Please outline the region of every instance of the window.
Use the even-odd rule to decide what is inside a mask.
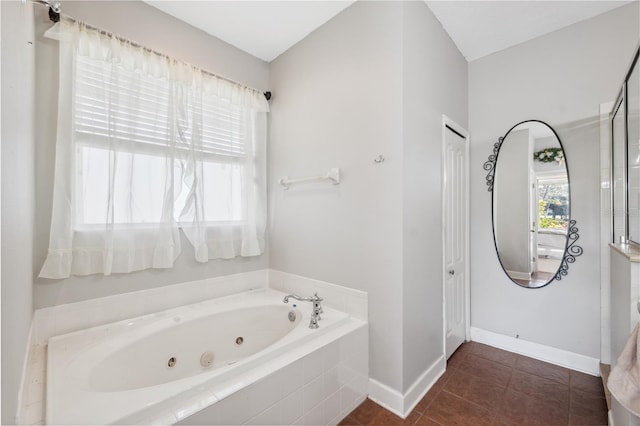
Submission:
[[[190,189],[180,178],[184,176],[191,147],[185,141],[193,140],[193,115],[185,114],[176,118],[177,131],[184,134],[171,147],[170,108],[171,87],[168,80],[106,64],[110,68],[108,82],[104,77],[104,62],[81,56],[76,59],[74,107],[75,115],[77,180],[76,185],[76,226],[107,223],[107,214],[113,214],[114,224],[160,223],[166,180],[171,178],[165,161],[173,161],[174,194],[173,217],[178,223]],[[237,222],[243,219],[241,204],[243,187],[240,183],[244,174],[243,158],[252,147],[245,146],[246,122],[239,106],[204,93],[201,100],[202,104],[201,142],[195,148],[202,157],[203,217],[206,222]],[[109,177],[111,162],[117,164],[111,184]],[[114,199],[112,212],[106,207],[111,193]],[[175,153],[168,152],[175,147]]]
[[[238,256],[252,256],[262,253],[265,218],[264,200],[266,191],[265,156],[267,103],[260,92],[228,81],[82,24],[64,20],[46,34],[60,41],[60,88],[54,200],[49,254],[40,276],[56,279],[74,274],[126,272],[152,267],[169,268],[180,252],[179,226],[194,247],[197,261]]]

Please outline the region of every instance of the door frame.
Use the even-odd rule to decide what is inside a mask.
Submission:
[[[465,143],[465,158],[464,171],[465,189],[464,193],[465,203],[464,219],[465,225],[464,239],[465,249],[465,280],[464,284],[465,288],[465,341],[470,341],[471,337],[470,326],[470,265],[469,228],[470,220],[469,215],[470,209],[469,166],[470,136],[468,131],[443,113],[442,118],[441,173],[441,184],[442,189],[441,204],[441,220],[442,224],[441,241],[441,245],[443,249],[441,262],[442,268],[441,272],[442,288],[442,307],[443,329],[442,349],[444,357],[446,358],[446,341],[447,327],[446,304],[446,289],[445,284],[447,271],[444,247],[446,242],[445,227],[445,165],[446,133],[448,128],[456,133],[464,139]]]

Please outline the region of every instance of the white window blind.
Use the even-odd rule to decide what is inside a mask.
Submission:
[[[203,157],[203,217],[206,222],[228,222],[241,221],[244,215],[241,206],[243,185],[239,184],[243,174],[243,159],[248,155],[254,155],[246,145],[247,122],[240,106],[203,92],[193,94],[189,86],[179,85],[176,96],[184,97],[186,102],[176,105],[172,103],[172,83],[167,79],[146,74],[138,70],[131,70],[85,56],[78,56],[76,60],[74,105],[78,172],[76,226],[101,224],[108,221],[107,214],[113,214],[115,224],[156,223],[161,222],[162,204],[167,176],[164,164],[167,153],[174,153],[174,178],[184,176],[184,159],[189,157],[191,149],[197,151]],[[180,180],[175,179],[173,217],[179,223],[190,187]],[[113,172],[104,166],[115,167],[112,163],[119,164],[119,171]],[[106,207],[110,196],[114,198],[112,211]],[[107,185],[109,173],[113,174],[111,185]]]
[[[146,75],[138,70],[129,70],[80,55],[76,60],[75,125],[76,131],[80,134],[118,139],[153,146],[166,146],[170,138],[170,120],[171,88],[168,79]],[[242,157],[246,155],[248,149],[245,145],[246,123],[240,106],[206,93],[201,93],[202,98],[201,149],[204,153],[223,156]],[[191,129],[185,116],[177,118],[178,131],[184,131],[183,140],[192,139]],[[109,68],[109,79],[105,79],[105,67]],[[176,144],[180,147],[180,141]]]

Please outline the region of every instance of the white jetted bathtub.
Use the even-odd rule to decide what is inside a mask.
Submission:
[[[319,329],[308,328],[311,304],[307,302],[282,303],[284,293],[269,289],[260,289],[173,309],[128,320],[54,337],[49,340],[47,360],[46,424],[119,424],[158,421],[154,414],[171,403],[175,407],[181,398],[201,396],[201,407],[213,404],[251,382],[251,369],[272,365],[282,367],[285,358],[308,343],[354,320],[344,313],[325,307]]]

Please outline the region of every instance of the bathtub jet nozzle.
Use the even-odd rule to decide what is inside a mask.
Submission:
[[[200,362],[201,366],[206,368],[211,366],[213,363],[214,358],[214,354],[209,351],[207,351],[202,354],[200,358]]]

